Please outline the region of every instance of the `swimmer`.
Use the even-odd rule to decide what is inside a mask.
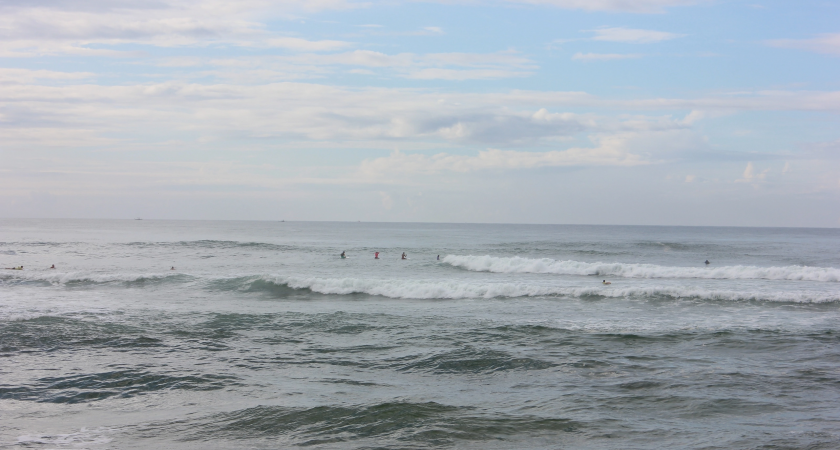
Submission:
[[[52,269],[56,269],[55,265],[54,264],[49,268]]]
[[[602,284],[606,285],[610,285],[612,283],[610,282],[606,282],[608,281],[604,280],[603,279]]]
[[[406,260],[407,258],[407,256],[405,252],[403,252],[401,256],[402,261],[403,260]]]
[[[374,259],[379,259],[379,253],[381,252],[375,252]]]
[[[705,262],[705,265],[709,265],[710,263],[709,259],[708,261],[707,259]]]
[[[173,270],[174,272],[175,268],[173,265],[170,270]]]
[[[439,262],[440,258],[440,255],[437,255],[437,259]]]
[[[342,253],[340,255],[341,258],[344,259],[346,258],[346,254],[345,251],[342,251]]]

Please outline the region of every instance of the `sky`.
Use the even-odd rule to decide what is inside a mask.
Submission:
[[[840,2],[833,0],[443,0],[435,1],[357,0],[194,0],[0,0],[0,217],[283,220],[819,227],[840,227]]]

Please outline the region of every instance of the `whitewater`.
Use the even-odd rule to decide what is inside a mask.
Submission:
[[[594,448],[840,448],[840,373],[840,229],[793,229],[518,225],[64,220],[0,219],[0,267],[25,266],[22,271],[0,269],[0,449],[29,448],[326,448]]]

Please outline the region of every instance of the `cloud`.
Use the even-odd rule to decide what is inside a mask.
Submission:
[[[515,52],[507,51],[483,54],[473,53],[446,53],[424,54],[407,53],[389,54],[368,50],[356,50],[347,52],[326,54],[304,53],[285,56],[267,56],[196,60],[191,58],[187,63],[176,61],[175,65],[205,66],[214,68],[212,72],[204,71],[199,74],[203,77],[210,75],[231,80],[248,79],[254,81],[262,74],[265,81],[286,80],[317,77],[337,72],[346,72],[345,66],[353,66],[366,72],[354,69],[353,73],[376,74],[371,69],[382,69],[390,75],[411,79],[438,79],[449,80],[494,79],[530,76],[537,67],[531,60]],[[172,66],[171,59],[160,60],[159,65]]]
[[[391,196],[385,192],[380,191],[379,193],[381,200],[382,206],[385,210],[389,210],[392,209],[394,202]]]
[[[351,43],[343,41],[327,40],[313,41],[299,38],[286,37],[282,38],[273,38],[263,41],[268,47],[275,47],[298,51],[309,52],[313,51],[317,52],[341,50],[352,45]]]
[[[0,129],[4,149],[15,151],[54,147],[132,150],[179,141],[173,148],[203,148],[207,142],[217,146],[255,146],[259,148],[280,145],[373,148],[391,148],[398,141],[403,149],[409,146],[474,146],[498,148],[547,148],[553,150],[586,136],[607,137],[632,132],[648,136],[663,136],[670,132],[668,142],[655,139],[630,151],[639,156],[669,148],[699,148],[703,145],[691,129],[699,118],[741,111],[809,111],[840,112],[840,91],[767,91],[695,98],[605,98],[580,92],[514,90],[506,92],[458,93],[402,88],[356,88],[292,82],[241,84],[217,83],[204,84],[181,81],[111,85],[92,84],[86,74],[8,69],[0,73],[7,80],[0,92]],[[436,61],[484,61],[483,57],[440,55],[430,58]],[[575,108],[600,109],[601,114],[577,114],[565,112]],[[638,111],[656,111],[652,116]],[[244,62],[236,58],[230,64]]]
[[[599,147],[538,152],[490,149],[478,152],[478,156],[469,156],[440,153],[433,156],[418,154],[406,154],[396,151],[387,157],[366,160],[360,166],[360,173],[366,176],[375,178],[397,174],[431,174],[449,171],[456,172],[469,172],[485,170],[504,170],[531,169],[544,167],[593,166],[605,165],[630,166],[649,164],[641,156],[627,152],[623,147],[623,141],[619,138],[605,138]]]
[[[31,56],[55,54],[68,54],[100,56],[120,56],[111,50],[93,49],[92,45],[136,44],[168,47],[221,44],[258,47],[275,46],[294,50],[313,51],[333,50],[348,45],[334,41],[313,41],[277,36],[267,31],[264,21],[274,18],[291,17],[299,13],[317,12],[327,9],[345,9],[366,5],[362,3],[340,0],[289,0],[274,2],[259,0],[245,0],[237,2],[224,2],[220,0],[191,1],[187,0],[160,0],[153,2],[117,2],[100,0],[52,2],[35,0],[31,2],[0,2],[0,56]]]
[[[688,6],[703,2],[703,0],[506,0],[510,3],[528,4],[542,6],[552,6],[567,9],[578,9],[590,11],[606,11],[621,12],[644,13],[662,13],[667,7],[682,6]]]
[[[403,75],[407,78],[416,79],[422,79],[459,80],[494,79],[522,77],[530,76],[532,72],[492,69],[470,70],[440,69],[420,69]]]
[[[757,183],[763,181],[770,169],[766,169],[760,173],[756,173],[752,162],[748,162],[741,179],[737,179],[736,183],[740,182],[743,183]]]
[[[0,68],[0,85],[4,84],[15,83],[27,84],[39,82],[45,80],[60,80],[69,81],[85,79],[89,79],[97,76],[93,73],[87,72],[64,72],[44,70],[34,70],[14,68]]]
[[[788,48],[804,50],[819,53],[827,54],[835,56],[840,56],[840,33],[826,33],[810,39],[779,39],[766,41],[768,45],[781,48]]]
[[[636,54],[610,54],[588,53],[583,53],[579,52],[574,54],[572,58],[573,60],[596,61],[621,60],[619,59],[633,59],[642,57],[644,55]]]
[[[673,39],[685,36],[686,35],[658,31],[638,29],[632,29],[620,27],[615,27],[611,28],[601,28],[591,31],[597,34],[592,39],[598,41],[618,42],[627,43],[654,43]]]

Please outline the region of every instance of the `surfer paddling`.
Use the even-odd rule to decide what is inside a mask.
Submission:
[[[605,280],[604,281],[603,279],[602,284],[606,285],[610,285],[612,283]]]

